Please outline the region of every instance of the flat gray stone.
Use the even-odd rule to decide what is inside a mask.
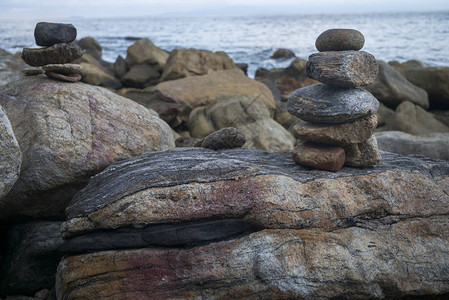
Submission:
[[[316,40],[315,46],[319,52],[328,51],[338,51],[353,50],[357,51],[363,48],[365,40],[363,34],[357,30],[351,29],[329,29],[320,34]]]
[[[376,113],[379,107],[379,103],[375,97],[364,89],[358,88],[348,88],[331,86],[323,84],[317,84],[299,89],[292,93],[288,101],[287,108],[289,113],[296,116],[305,121],[323,123],[340,123],[353,121],[370,115]]]
[[[377,62],[374,56],[369,53],[362,51],[356,51],[350,50],[348,51],[334,51],[314,53],[310,55],[306,66],[307,76],[311,78],[326,84],[345,87],[354,87],[365,86],[374,83],[377,77],[379,70]]]

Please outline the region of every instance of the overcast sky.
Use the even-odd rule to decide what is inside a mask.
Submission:
[[[0,0],[0,18],[25,18],[55,20],[71,17],[119,17],[159,15],[232,15],[259,14],[278,14],[348,12],[411,11],[421,10],[425,11],[436,10],[449,10],[449,0],[324,0],[213,0],[90,0],[86,1],[76,0]]]

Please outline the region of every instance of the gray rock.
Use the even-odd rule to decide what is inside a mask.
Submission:
[[[294,52],[292,50],[288,49],[281,48],[281,49],[276,50],[271,57],[273,59],[288,58],[292,58],[296,56]]]
[[[34,32],[35,41],[38,46],[51,46],[55,44],[64,43],[69,43],[75,40],[77,33],[76,28],[71,24],[54,23],[44,22],[40,22],[36,24]]]
[[[340,51],[353,50],[357,51],[363,48],[365,41],[364,37],[362,33],[356,30],[352,29],[329,29],[320,34],[316,40],[315,45],[318,51],[322,52],[325,51]]]
[[[161,74],[158,67],[146,64],[137,64],[132,66],[128,72],[123,76],[121,80],[124,86],[139,88],[143,88],[157,84]]]
[[[406,155],[419,155],[428,157],[434,159],[440,159],[449,161],[449,133],[432,133],[418,136],[399,131],[384,131],[375,133],[378,145],[381,150]]]
[[[248,66],[250,66],[246,63],[236,63],[235,65],[241,70],[242,70],[245,75],[248,75]]]
[[[361,143],[369,139],[374,132],[377,125],[377,118],[375,114],[352,122],[336,124],[317,123],[303,122],[297,123],[293,128],[294,133],[296,138],[300,139],[302,141],[307,141],[329,145],[342,146],[352,144]]]
[[[340,123],[353,121],[373,114],[378,110],[379,103],[375,97],[365,90],[360,88],[349,88],[330,86],[323,84],[317,84],[296,90],[289,98],[287,106],[289,113],[296,116],[305,121],[323,123]]]
[[[292,151],[292,158],[295,163],[315,169],[323,170],[328,171],[336,171],[340,170],[343,166],[345,161],[345,152],[343,148],[334,146],[326,146],[312,143],[308,142],[304,142],[296,145]]]
[[[245,134],[240,130],[236,128],[231,127],[227,127],[219,130],[215,132],[210,134],[204,138],[201,144],[201,147],[214,150],[241,148],[245,144],[246,140]]]
[[[369,139],[362,143],[349,145],[344,147],[346,155],[345,165],[355,167],[368,167],[373,166],[380,162],[381,158],[375,136],[374,135]]]
[[[11,124],[5,112],[0,105],[0,200],[7,194],[14,184],[19,177],[22,158],[22,154],[20,150],[19,145],[14,134]]]
[[[120,55],[119,55],[116,60],[113,67],[115,77],[119,78],[120,80],[127,72],[126,63],[124,58]]]
[[[82,49],[75,43],[74,42],[70,43],[66,43],[56,44],[52,46],[44,48],[24,48],[22,51],[22,59],[28,64],[32,66],[41,66],[51,64],[61,64],[70,63],[79,58],[83,55]]]
[[[129,68],[137,64],[147,64],[156,66],[161,69],[163,69],[167,61],[169,54],[165,51],[157,47],[148,39],[139,39],[132,45],[127,49],[127,54],[125,59],[127,67]]]
[[[33,294],[43,289],[51,289],[55,284],[55,275],[58,264],[63,254],[57,249],[62,245],[63,241],[60,232],[60,227],[62,222],[41,221],[33,222],[15,225],[11,227],[8,234],[7,253],[3,270],[2,292],[8,294]]]
[[[397,71],[386,63],[382,61],[378,61],[379,70],[379,74],[376,80],[373,84],[366,86],[366,89],[372,93],[378,100],[390,107],[395,107],[405,101],[409,101],[415,104],[419,105],[425,109],[429,108],[429,101],[428,96],[425,90],[412,84],[403,76]]]
[[[347,51],[330,51],[311,54],[307,63],[307,76],[325,84],[346,87],[354,87],[365,86],[374,83],[377,77],[379,69],[375,57],[369,53],[362,51],[356,51],[351,50]]]
[[[82,78],[83,77],[79,74],[69,74],[67,75],[55,72],[50,71],[46,71],[45,74],[47,77],[61,81],[66,82],[77,82],[81,80]]]
[[[57,73],[69,75],[67,74],[80,74],[82,70],[82,66],[78,64],[50,64],[48,65],[42,66],[42,70],[47,71],[51,71]]]
[[[75,193],[85,184],[89,177],[97,173],[115,161],[125,159],[149,151],[156,151],[174,147],[174,139],[170,128],[157,114],[130,100],[115,94],[105,89],[81,83],[65,83],[48,79],[41,76],[23,78],[0,88],[0,103],[10,118],[12,127],[23,154],[21,174],[9,193],[0,200],[0,219],[51,217],[61,217],[67,204]]]
[[[22,70],[22,73],[27,76],[33,76],[43,74],[44,72],[42,68],[26,68]]]
[[[88,53],[84,53],[81,58],[77,59],[74,63],[80,64],[82,67],[82,71],[81,73],[83,82],[95,85],[107,87],[113,89],[118,89],[122,87],[121,83],[109,70],[104,67],[94,58]]]
[[[202,140],[203,139],[188,137],[180,137],[176,139],[175,142],[176,147],[190,147],[201,146]]]
[[[20,53],[12,54],[0,48],[0,87],[21,77],[22,77],[22,70],[27,67],[27,66],[20,56]]]
[[[102,48],[98,41],[96,40],[92,37],[84,37],[77,42],[80,47],[87,53],[91,55],[93,57],[98,60],[101,59],[102,53]]]

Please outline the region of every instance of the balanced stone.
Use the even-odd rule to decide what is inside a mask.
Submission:
[[[349,51],[334,51],[315,53],[310,55],[306,66],[307,76],[326,84],[347,87],[352,87],[365,86],[374,83],[377,77],[379,70],[375,57],[369,53],[362,51],[347,50]]]
[[[42,74],[45,72],[40,68],[26,68],[22,70],[22,73],[27,76],[32,76]]]
[[[62,43],[69,43],[75,40],[77,33],[76,28],[71,24],[54,23],[44,22],[38,22],[35,28],[34,34],[35,40],[37,45],[42,46],[51,46],[55,44]]]
[[[352,122],[336,124],[301,122],[296,124],[293,129],[295,137],[303,141],[307,141],[331,145],[344,146],[361,143],[369,139],[377,126],[377,116],[374,114],[369,116]]]
[[[61,43],[45,48],[24,48],[22,52],[22,58],[28,65],[35,66],[42,66],[50,64],[62,64],[69,63],[81,57],[83,53],[81,48],[75,43]]]
[[[55,72],[50,71],[46,71],[45,74],[47,77],[61,81],[72,82],[77,82],[81,80],[82,78],[81,74],[63,74]]]
[[[324,84],[317,84],[299,89],[292,93],[287,104],[287,109],[289,113],[296,116],[305,121],[327,123],[341,123],[353,121],[373,114],[379,109],[379,102],[375,97],[365,90],[360,88],[350,88],[331,86]]]
[[[82,68],[82,66],[78,64],[49,64],[41,67],[45,71],[49,71],[62,74],[81,74]]]
[[[369,139],[362,143],[349,145],[344,147],[346,155],[345,165],[355,167],[375,166],[381,159],[376,139],[374,135]]]
[[[365,40],[363,34],[357,30],[351,29],[329,29],[320,34],[316,40],[315,46],[319,52],[328,51],[338,51],[353,50],[357,51],[363,48]]]
[[[241,148],[245,144],[246,140],[245,134],[240,130],[236,128],[232,127],[226,127],[212,133],[205,137],[201,144],[201,147],[210,149],[214,150],[225,149]]]
[[[336,171],[340,170],[343,166],[345,161],[345,153],[344,149],[340,147],[324,146],[319,145],[311,143],[306,142],[297,144],[292,151],[292,159],[298,164],[310,167],[317,169],[331,171]]]

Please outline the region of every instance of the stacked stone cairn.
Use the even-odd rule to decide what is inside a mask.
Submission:
[[[345,165],[353,167],[364,167],[376,165],[381,159],[375,138],[373,133],[377,125],[377,118],[375,114],[379,107],[379,102],[374,96],[361,87],[368,85],[374,82],[378,74],[378,65],[374,56],[366,52],[358,50],[363,48],[365,40],[363,35],[359,31],[351,29],[331,29],[322,33],[316,40],[316,48],[321,52],[311,54],[306,66],[307,76],[321,83],[299,89],[292,93],[288,101],[288,112],[304,121],[294,125],[294,132],[298,141],[292,153],[293,160],[298,164],[322,170],[337,171]]]
[[[81,57],[83,53],[81,48],[74,42],[77,34],[76,28],[71,24],[52,23],[44,22],[39,22],[35,28],[34,35],[37,46],[45,46],[42,48],[24,48],[22,52],[22,58],[28,65],[40,68],[27,69],[23,70],[25,75],[36,75],[44,72],[49,77],[57,80],[71,82],[76,82],[80,80],[82,67],[77,64],[70,64],[75,60]]]

